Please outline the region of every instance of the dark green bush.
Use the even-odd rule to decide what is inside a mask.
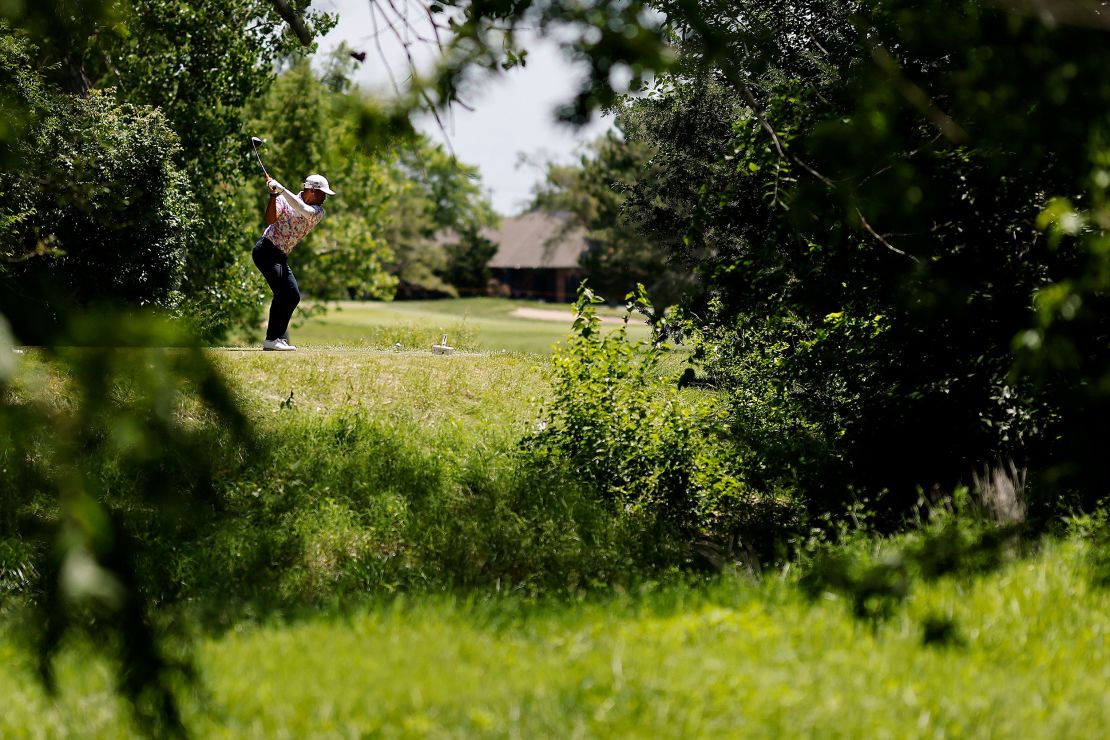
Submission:
[[[623,214],[699,279],[699,289],[684,302],[688,343],[698,345],[703,368],[730,397],[747,473],[796,487],[816,511],[840,510],[858,494],[888,509],[893,526],[914,507],[918,487],[950,490],[988,460],[1016,459],[1036,478],[1031,505],[1052,517],[1076,504],[1092,508],[1110,491],[1110,468],[1101,462],[1110,385],[1107,201],[1109,188],[1106,122],[1110,91],[1100,73],[1109,49],[1100,31],[983,2],[794,3],[746,0],[728,4],[697,4],[704,17],[677,19],[679,36],[716,39],[682,60],[686,67],[664,78],[653,95],[629,98],[620,116],[631,143],[650,146],[656,177],[636,180]],[[947,130],[930,116],[940,109],[957,130]]]
[[[7,97],[16,97],[25,111],[30,131],[11,152],[13,159],[0,175],[0,186],[7,195],[0,207],[0,309],[12,321],[17,336],[26,344],[44,341],[43,321],[49,324],[65,305],[100,302],[153,307],[171,311],[177,307],[185,257],[197,225],[196,209],[185,178],[173,161],[179,151],[178,138],[156,109],[117,104],[111,89],[83,97],[50,91],[30,68],[30,46],[3,32],[0,77]]]

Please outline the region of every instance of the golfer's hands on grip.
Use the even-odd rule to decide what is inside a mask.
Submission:
[[[283,190],[283,186],[274,179],[269,177],[266,184],[269,191],[273,194],[277,194]]]

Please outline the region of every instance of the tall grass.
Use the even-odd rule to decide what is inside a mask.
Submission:
[[[264,432],[264,452],[223,485],[223,506],[185,541],[151,548],[143,571],[151,580],[150,588],[169,583],[177,589],[166,597],[186,598],[217,608],[220,620],[235,618],[237,608],[264,609],[322,605],[404,591],[440,591],[466,587],[502,588],[534,593],[568,593],[593,583],[626,583],[643,575],[644,567],[635,560],[639,539],[572,480],[540,476],[507,445],[452,447],[452,433],[441,431],[432,450],[417,424],[352,411],[319,419],[293,419]]]
[[[184,718],[200,737],[384,736],[389,737],[799,737],[1102,737],[1110,730],[1110,705],[1105,700],[1110,650],[1105,627],[1110,593],[1090,586],[1087,545],[1074,539],[1048,544],[1041,554],[987,574],[943,579],[922,586],[881,625],[855,620],[847,600],[832,594],[813,602],[801,597],[789,575],[766,578],[762,584],[729,577],[707,586],[643,586],[628,593],[578,601],[537,601],[510,594],[400,598],[383,605],[293,622],[248,625],[202,638],[195,654],[204,689],[185,691]],[[59,700],[49,700],[30,679],[25,657],[0,638],[0,696],[6,697],[0,735],[114,736],[127,733],[126,714],[112,696],[109,668],[77,643],[61,662]],[[960,639],[943,644],[925,642],[922,624],[937,614],[956,623]]]
[[[614,516],[613,504],[557,465],[536,466],[518,442],[537,426],[539,399],[551,396],[551,369],[545,361],[508,355],[438,357],[406,352],[303,353],[291,357],[238,352],[214,355],[253,425],[253,442],[237,445],[204,408],[186,399],[178,411],[209,440],[218,474],[206,496],[182,502],[191,515],[178,519],[130,494],[141,483],[106,455],[96,477],[138,545],[137,576],[154,603],[171,657],[195,659],[197,682],[178,674],[184,722],[200,736],[458,736],[941,735],[1102,736],[1110,727],[1105,619],[1110,593],[1099,587],[1107,571],[1106,523],[1090,523],[1090,537],[1048,542],[1037,555],[990,535],[1018,530],[1012,517],[995,515],[985,531],[936,523],[894,542],[858,536],[840,547],[819,579],[816,556],[757,579],[733,574],[709,580],[688,572],[684,546],[639,528],[635,517]],[[117,736],[131,732],[126,709],[114,696],[113,667],[85,640],[73,637],[59,664],[60,698],[52,700],[32,680],[32,658],[17,647],[19,599],[34,597],[25,542],[0,537],[0,736]],[[72,403],[65,379],[51,374],[29,353],[12,393],[41,395],[61,409]],[[17,500],[19,517],[47,516],[49,500]],[[158,470],[162,475],[188,477],[191,461],[177,458]]]
[[[184,604],[210,624],[230,624],[246,616],[329,606],[404,592],[436,592],[478,587],[533,593],[571,594],[597,586],[628,585],[655,572],[664,555],[680,557],[681,551],[625,522],[573,477],[533,465],[517,443],[536,420],[537,398],[547,393],[549,372],[546,363],[518,356],[442,357],[404,353],[309,353],[280,357],[259,353],[228,353],[215,356],[253,423],[255,443],[245,448],[229,444],[216,426],[209,430],[220,474],[208,499],[186,502],[190,516],[178,519],[158,510],[134,505],[133,481],[106,456],[98,473],[112,506],[123,513],[128,529],[140,540],[138,573],[144,589],[161,605]],[[24,593],[29,585],[18,578],[20,542],[0,541],[7,593]],[[181,412],[200,428],[213,421],[186,401]],[[180,459],[162,474],[188,477],[190,460]],[[64,391],[54,401],[67,404]]]

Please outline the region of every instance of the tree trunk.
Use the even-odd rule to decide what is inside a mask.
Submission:
[[[85,73],[83,65],[84,53],[71,53],[65,55],[61,62],[60,78],[59,83],[65,92],[87,97],[91,86],[91,82]]]

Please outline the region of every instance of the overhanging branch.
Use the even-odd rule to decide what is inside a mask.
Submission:
[[[313,39],[312,34],[305,25],[302,18],[297,14],[289,4],[287,0],[269,0],[276,11],[289,26],[297,37],[300,42],[305,46],[311,46]]]

